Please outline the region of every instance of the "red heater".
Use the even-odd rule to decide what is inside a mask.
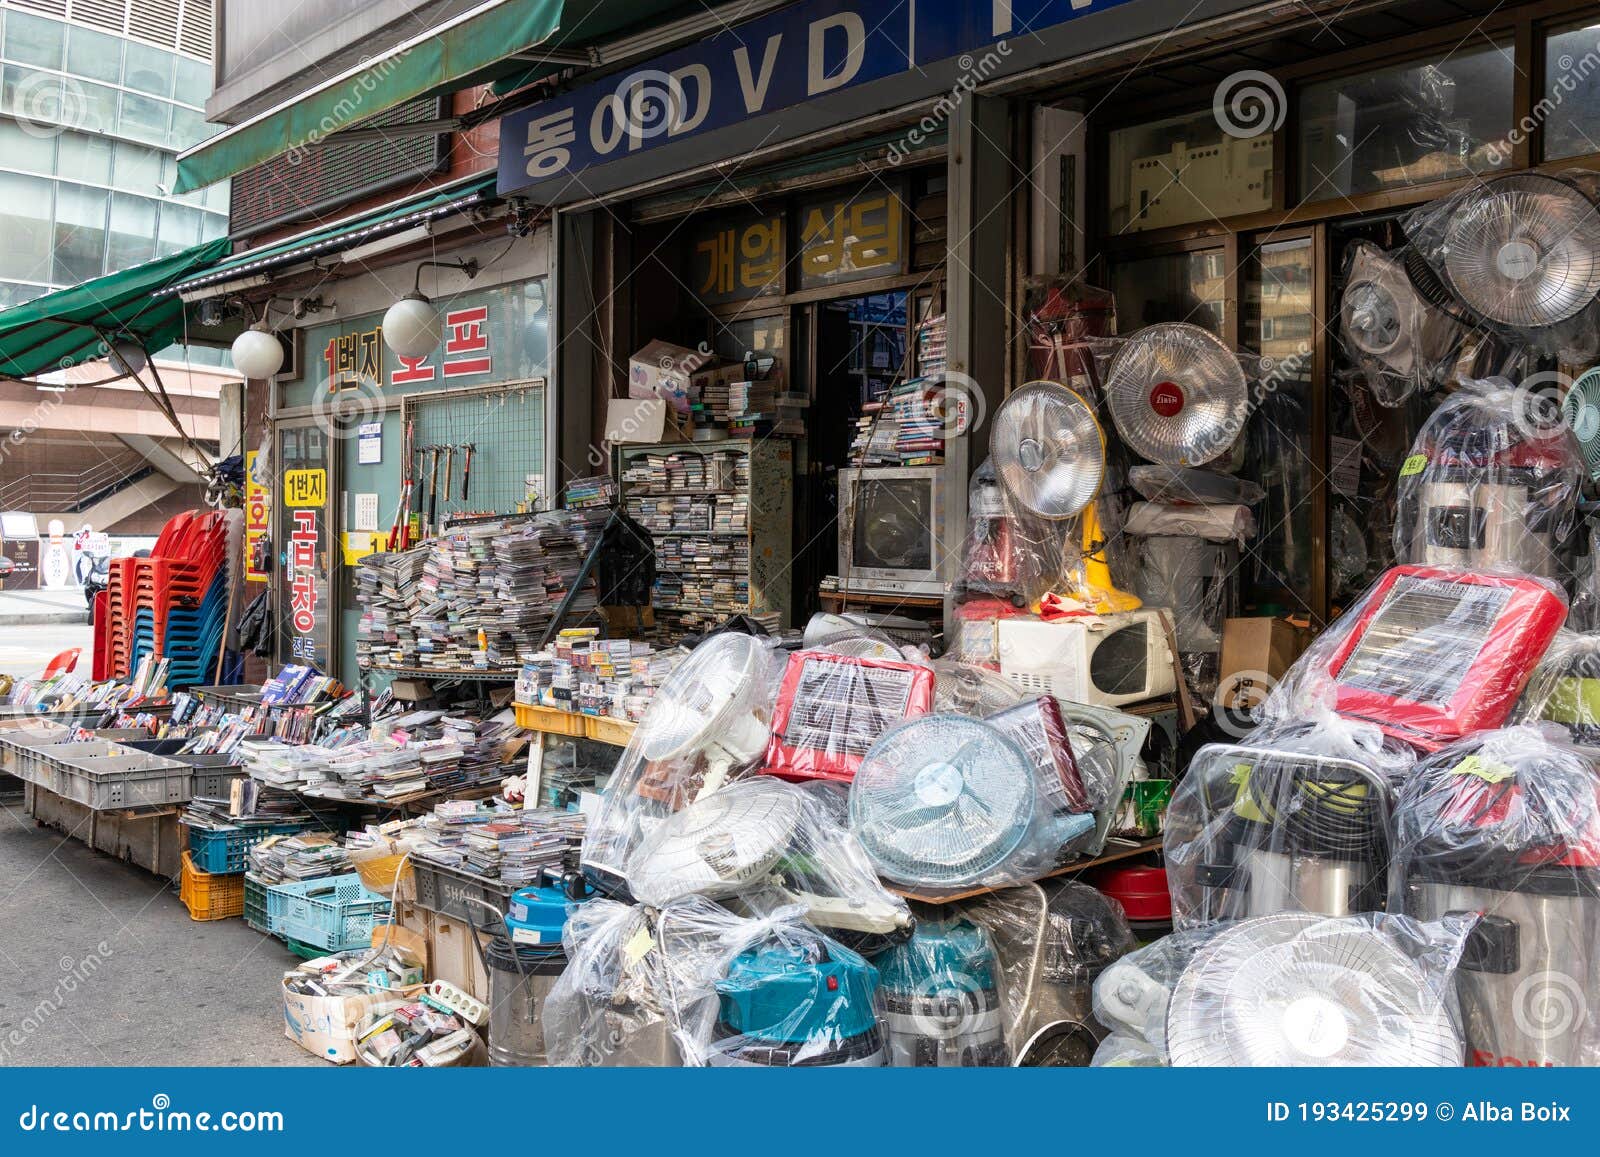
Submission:
[[[909,718],[931,712],[934,700],[935,672],[930,668],[908,663],[857,658],[817,651],[800,651],[791,655],[779,689],[763,771],[792,780],[825,779],[851,782],[865,754],[885,731]]]
[[[1382,577],[1366,601],[1355,624],[1334,651],[1327,668],[1335,688],[1334,707],[1340,714],[1369,720],[1389,734],[1430,751],[1474,731],[1497,728],[1505,722],[1532,673],[1565,620],[1567,608],[1563,599],[1541,582],[1525,577],[1413,565],[1393,568]]]

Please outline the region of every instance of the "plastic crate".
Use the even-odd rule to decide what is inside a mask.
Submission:
[[[252,825],[234,830],[214,831],[191,829],[189,833],[189,850],[199,868],[208,872],[229,874],[245,872],[248,867],[249,849],[273,835],[289,835],[305,830],[305,825],[299,824]]]
[[[583,737],[586,733],[585,716],[555,708],[516,703],[514,707],[515,719],[518,726],[524,729],[571,737]]]
[[[125,751],[121,754],[60,759],[53,770],[51,790],[94,810],[130,809],[188,802],[193,775],[187,765],[143,753]]]
[[[489,916],[479,904],[489,904],[502,913],[506,911],[512,894],[521,887],[430,862],[421,858],[413,858],[412,863],[416,887],[416,902],[419,907],[471,924],[483,925]]]
[[[246,925],[259,932],[270,934],[271,930],[267,913],[266,884],[248,873],[242,876],[243,898],[242,915]]]
[[[365,888],[357,872],[341,876],[273,885],[267,889],[267,911],[269,925],[275,935],[319,947],[325,952],[370,946],[373,928],[385,920],[390,910],[390,901]]]
[[[637,726],[634,722],[610,717],[585,716],[586,735],[589,739],[614,746],[626,747],[633,737]]]
[[[212,921],[241,916],[244,910],[244,882],[242,876],[217,875],[197,869],[189,853],[185,852],[181,856],[180,897],[194,921]]]

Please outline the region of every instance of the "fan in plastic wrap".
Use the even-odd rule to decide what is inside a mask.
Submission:
[[[1535,328],[1557,324],[1581,312],[1600,291],[1600,215],[1585,195],[1567,180],[1530,172],[1497,178],[1473,190],[1451,214],[1443,235],[1444,268],[1454,293],[1467,305],[1489,320],[1517,328]]]
[[[936,660],[931,664],[935,672],[934,711],[941,713],[950,713],[984,718],[1016,705],[1023,699],[1024,693],[1015,683],[978,666],[946,660]]]
[[[1563,400],[1563,418],[1579,443],[1585,464],[1592,480],[1600,481],[1600,366],[1590,369],[1577,378]]]
[[[976,885],[1003,864],[1027,837],[1034,810],[1034,784],[1026,755],[994,728],[966,717],[942,714],[912,720],[882,735],[859,767],[850,791],[851,824],[881,876],[909,887],[949,892]]]
[[[1154,462],[1171,466],[1199,466],[1222,456],[1232,445],[1243,428],[1248,408],[1248,380],[1238,358],[1223,342],[1202,327],[1184,323],[1164,323],[1143,328],[1129,337],[1111,358],[1106,372],[1105,387],[1113,419],[1122,437],[1133,450]]]
[[[640,728],[641,755],[651,763],[701,752],[713,765],[706,782],[713,789],[725,776],[730,767],[754,758],[765,746],[767,726],[748,697],[757,684],[753,675],[768,653],[767,645],[752,636],[730,633],[716,637],[699,647],[660,690]]]
[[[1348,259],[1346,286],[1340,301],[1340,333],[1351,353],[1369,371],[1375,398],[1384,406],[1394,407],[1432,381],[1453,350],[1463,330],[1447,312],[1430,306],[1409,279],[1403,261],[1364,241],[1352,244]]]
[[[741,781],[698,801],[660,823],[646,835],[628,861],[627,876],[631,892],[640,902],[658,908],[692,893],[722,899],[758,881],[774,867],[786,851],[801,814],[800,797],[785,784],[761,778]]]
[[[1463,1047],[1442,1002],[1430,988],[1425,973],[1372,928],[1300,914],[1283,914],[1244,921],[1223,930],[1195,954],[1176,984],[1167,1012],[1167,1046],[1172,1066],[1459,1066]]]

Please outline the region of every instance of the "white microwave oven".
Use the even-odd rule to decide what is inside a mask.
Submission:
[[[1175,690],[1173,657],[1162,612],[1154,607],[1119,614],[1077,617],[1048,622],[1031,619],[1001,619],[996,626],[1001,675],[1030,691],[1050,695],[1068,702],[1114,707],[1168,695]]]

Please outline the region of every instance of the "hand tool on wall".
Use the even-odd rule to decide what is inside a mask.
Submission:
[[[453,462],[455,447],[452,443],[444,448],[445,457],[444,466],[444,485],[443,502],[448,505],[451,499]]]
[[[464,448],[463,478],[461,490],[461,498],[464,504],[467,500],[469,493],[470,473],[475,444],[467,443]]]
[[[430,448],[428,511],[428,533],[431,537],[437,534],[438,471],[440,453],[440,447],[435,446]]]
[[[401,493],[386,545],[388,550],[407,549],[409,545],[409,517],[411,494],[414,476],[412,472],[412,445],[414,434],[414,424],[407,422]]]

